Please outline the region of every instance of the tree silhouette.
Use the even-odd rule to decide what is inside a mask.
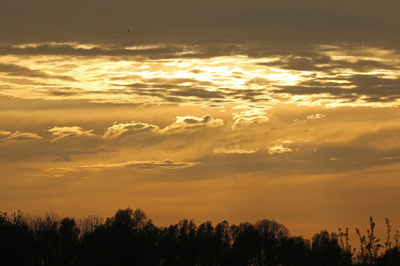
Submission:
[[[215,239],[215,243],[216,265],[232,265],[232,255],[231,246],[233,242],[232,236],[229,225],[228,221],[224,220],[223,222],[218,223],[216,227],[215,228],[215,233],[214,237]]]
[[[255,227],[258,232],[259,232],[260,236],[261,253],[258,259],[260,265],[269,265],[273,266],[279,264],[279,255],[281,252],[281,246],[283,241],[289,237],[289,230],[283,225],[273,220],[268,220],[264,219],[256,222]]]
[[[282,266],[307,266],[312,265],[311,254],[311,244],[310,240],[305,239],[301,236],[295,237],[290,237],[282,239],[281,248],[279,254],[280,255],[279,260]]]
[[[89,233],[84,237],[82,246],[89,256],[85,256],[85,262],[89,265],[144,265],[150,261],[154,261],[154,256],[157,257],[157,248],[155,242],[149,242],[150,237],[154,236],[155,227],[152,222],[142,210],[136,209],[134,212],[131,208],[123,209],[119,209],[113,217],[107,219],[104,225],[99,226],[93,233]],[[98,254],[99,250],[103,253]]]
[[[233,257],[234,261],[234,265],[259,265],[261,254],[260,235],[255,226],[247,222],[246,223],[242,223],[238,226],[232,226],[231,228],[234,239],[232,247]]]
[[[177,224],[175,225],[171,225],[168,227],[163,228],[161,236],[160,244],[162,261],[162,265],[170,266],[175,265],[177,265],[178,257],[177,259],[178,239],[178,226]]]
[[[59,265],[77,265],[77,255],[79,251],[79,238],[80,230],[77,226],[75,219],[66,217],[66,218],[62,219],[60,223],[59,231],[60,249],[61,261],[60,259]]]
[[[204,222],[197,227],[193,220],[183,219],[176,224],[161,228],[154,225],[151,219],[140,209],[120,209],[103,223],[103,219],[97,216],[89,216],[82,220],[66,217],[62,219],[56,214],[48,213],[43,216],[32,217],[19,211],[10,215],[0,211],[0,265],[65,266],[117,266],[134,265],[167,266],[240,266],[244,265],[253,266],[340,266],[360,265],[400,266],[399,232],[392,239],[390,222],[386,220],[387,229],[386,248],[382,253],[377,253],[381,246],[374,232],[375,224],[371,218],[367,236],[362,236],[358,230],[361,246],[360,251],[354,256],[355,252],[349,244],[348,229],[343,233],[339,228],[339,235],[324,230],[314,235],[311,241],[299,236],[290,236],[289,231],[284,225],[272,220],[262,219],[253,224],[248,222],[237,225],[229,225],[228,221],[222,221],[214,227],[211,221]]]
[[[337,235],[334,233],[330,234],[325,229],[319,233],[314,235],[312,239],[312,248],[313,264],[317,266],[333,266],[340,265],[342,252],[341,248],[340,248]]]
[[[59,248],[60,241],[59,236],[58,229],[60,218],[56,213],[50,212],[51,213],[46,213],[44,217],[38,217],[34,220],[35,244],[36,264],[47,266],[58,265],[60,258],[60,246]]]
[[[15,213],[9,216],[4,212],[0,212],[0,265],[28,265],[34,253],[33,250],[33,239],[32,232],[29,228],[24,213],[18,211],[18,213]]]
[[[187,219],[183,219],[178,223],[177,232],[178,233],[177,240],[177,256],[178,260],[177,261],[178,265],[195,265],[196,259],[196,233],[197,227],[193,220],[188,221]]]
[[[211,221],[206,221],[199,226],[197,232],[198,246],[199,250],[198,261],[199,265],[206,266],[216,265],[215,264],[215,250],[214,232],[214,228]]]

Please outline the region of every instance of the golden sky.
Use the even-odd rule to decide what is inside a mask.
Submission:
[[[323,229],[335,231],[340,227],[367,227],[370,215],[384,229],[384,218],[388,217],[394,228],[400,228],[399,200],[400,178],[400,33],[400,2],[358,1],[224,1],[139,1],[133,0],[103,1],[0,1],[0,191],[0,211],[14,212],[18,209],[35,215],[50,211],[81,217],[92,214],[111,216],[118,208],[142,208],[159,225],[168,225],[184,218],[193,218],[198,224],[209,219],[216,223],[225,219],[232,223],[272,218],[288,227],[291,232],[309,237]]]

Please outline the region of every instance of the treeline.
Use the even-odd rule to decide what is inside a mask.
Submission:
[[[180,265],[213,266],[222,265],[237,266],[253,265],[278,266],[371,265],[400,265],[399,233],[397,233],[391,242],[391,227],[387,219],[388,236],[383,246],[374,234],[375,223],[370,219],[370,229],[364,237],[357,228],[361,246],[358,251],[350,246],[348,230],[330,233],[325,230],[314,235],[311,241],[300,236],[291,236],[288,229],[283,225],[273,220],[260,220],[253,224],[247,222],[231,226],[226,220],[213,226],[210,220],[197,226],[193,220],[182,219],[178,224],[158,228],[141,209],[128,209],[118,210],[114,216],[104,220],[98,216],[90,216],[84,219],[62,218],[53,213],[34,217],[21,212],[10,214],[0,212],[0,265],[42,265],[46,266],[81,265],[106,266],[143,265],[165,266]]]

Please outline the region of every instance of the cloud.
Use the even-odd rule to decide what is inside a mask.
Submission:
[[[247,85],[248,84],[266,85],[273,84],[274,82],[274,81],[264,77],[255,77],[251,79],[252,80],[247,81]]]
[[[335,158],[330,158],[331,161],[341,161],[339,159]]]
[[[236,146],[231,148],[227,148],[223,146],[222,147],[214,148],[213,151],[215,153],[222,153],[239,154],[245,154],[256,153],[258,149],[244,149],[239,147],[241,146]]]
[[[0,143],[6,143],[19,142],[30,141],[39,140],[43,138],[39,136],[35,133],[28,133],[17,131],[13,133],[7,131],[1,130],[0,131]]]
[[[278,144],[272,147],[268,147],[268,152],[270,155],[278,153],[283,153],[292,152],[293,150],[291,148],[287,147],[283,147],[283,145],[282,144]]]
[[[293,141],[289,139],[285,140],[279,139],[278,141],[283,144],[288,144],[293,143]]]
[[[147,170],[166,169],[180,169],[194,166],[198,164],[197,162],[175,162],[168,159],[162,161],[130,161],[122,163],[104,164],[92,164],[77,166],[61,168],[53,168],[47,169],[47,171],[55,174],[61,176],[68,172],[93,171],[101,171],[109,169],[124,168],[135,168]]]
[[[316,121],[314,120],[320,119],[326,116],[327,115],[321,114],[317,114],[319,113],[311,115],[310,115],[306,117],[308,119],[306,120],[311,120]]]
[[[270,106],[266,106],[250,104],[240,104],[242,105],[238,105],[231,108],[234,109],[248,109],[250,108],[264,110],[262,109],[267,110],[273,108]]]
[[[49,74],[43,71],[39,70],[35,70],[27,67],[21,66],[14,64],[6,64],[0,63],[0,72],[6,73],[6,76],[22,77],[31,78],[53,79],[56,79],[75,82],[77,79],[71,76],[65,75]],[[0,50],[1,52],[1,47]]]
[[[263,54],[252,57],[231,53],[222,60],[218,57],[205,59],[199,54],[191,53],[204,50],[196,45],[184,45],[180,47],[194,57],[190,58],[147,58],[145,63],[142,57],[126,57],[122,55],[106,55],[109,51],[120,48],[78,44],[38,45],[31,44],[29,49],[50,50],[104,50],[106,56],[94,59],[89,55],[79,57],[79,63],[68,64],[75,56],[68,54],[62,58],[55,54],[49,54],[47,60],[34,61],[40,54],[35,55],[30,58],[18,53],[8,57],[16,59],[8,59],[9,64],[3,63],[0,67],[5,73],[0,84],[0,94],[11,97],[45,99],[76,99],[102,103],[169,104],[216,107],[227,105],[235,105],[239,108],[253,109],[282,102],[294,102],[300,105],[325,105],[329,107],[350,105],[355,106],[397,106],[400,101],[399,87],[400,66],[396,51],[369,47],[359,48],[364,52],[357,54],[352,50],[357,49],[344,44],[328,46],[318,45],[308,46],[300,53],[294,50],[292,56]],[[53,85],[51,78],[63,78],[57,73],[66,73],[65,77],[75,77],[83,82],[79,83],[66,79]],[[301,72],[294,69],[286,68],[284,62],[301,66],[308,71]],[[151,50],[157,45],[135,45],[137,51]],[[250,118],[238,120],[238,125],[251,123]],[[235,74],[235,68],[244,70],[240,77]],[[289,52],[282,48],[277,50],[276,54]],[[194,67],[200,68],[201,72],[191,73]],[[92,67],[92,60],[96,60],[96,67]],[[332,67],[333,61],[335,66],[339,64],[344,67]],[[26,49],[24,45],[13,48]],[[324,67],[333,69],[320,71]],[[35,69],[40,62],[40,70]],[[357,71],[359,67],[366,71]]]
[[[70,127],[57,127],[57,126],[48,130],[52,135],[52,142],[56,142],[56,141],[72,139],[83,137],[90,138],[94,138],[99,137],[91,132],[94,130],[85,131],[80,127],[76,126]]]
[[[223,120],[219,119],[213,119],[210,115],[206,115],[201,118],[196,117],[192,116],[188,116],[180,117],[182,116],[177,116],[175,121],[173,123],[162,130],[162,133],[179,133],[189,131],[197,130],[203,128],[214,128],[223,127],[224,123]]]
[[[203,80],[205,77],[199,78],[184,78],[176,77],[176,74],[169,73],[170,77],[165,77],[163,73],[160,73],[153,78],[146,78],[144,77],[140,80],[130,84],[125,84],[117,85],[126,88],[129,94],[136,94],[142,97],[148,97],[155,98],[159,101],[176,103],[179,102],[189,101],[195,104],[203,104],[203,101],[217,102],[225,101],[227,96],[223,91],[218,89],[218,85],[213,79]],[[188,59],[187,63],[191,62]]]
[[[233,113],[233,120],[231,124],[232,129],[234,129],[238,127],[247,126],[257,124],[265,123],[269,121],[269,120],[264,111],[265,110],[263,110],[259,108],[255,108],[255,109],[243,111],[238,114],[237,113]]]
[[[295,119],[294,118],[293,123],[298,124],[302,124],[306,122],[306,120]]]
[[[306,104],[328,102],[330,107],[341,106],[372,106],[377,107],[382,106],[397,106],[400,95],[398,88],[400,85],[400,79],[398,75],[370,74],[354,74],[338,75],[335,77],[330,77],[318,78],[302,81],[295,85],[277,85],[270,91],[277,95],[285,95],[287,98],[303,102]]]
[[[159,131],[159,127],[154,125],[138,122],[133,121],[130,123],[123,123],[117,124],[117,123],[107,129],[102,138],[107,140],[121,137],[129,135],[134,135],[148,133],[156,133]]]
[[[86,56],[90,57],[99,56],[135,56],[139,58],[171,58],[178,57],[183,51],[182,47],[174,46],[152,45],[147,47],[138,47],[138,49],[126,49],[122,47],[118,48],[105,48],[96,46],[90,47],[81,47],[71,44],[66,43],[64,44],[45,44],[20,46],[0,45],[0,55],[53,55],[76,56]],[[0,71],[2,70],[2,66],[0,64]]]
[[[11,132],[6,131],[2,130],[0,130],[0,139],[2,139],[7,138],[10,134],[11,136]]]
[[[314,121],[318,119],[320,119],[326,116],[327,115],[316,113],[318,114],[314,114],[312,115],[306,116],[306,120],[305,120],[295,119],[293,122],[296,124],[302,124],[306,122],[307,122],[307,120],[311,120]]]
[[[380,159],[387,160],[391,160],[400,159],[400,157],[383,157]]]
[[[320,71],[329,73],[333,71],[342,71],[348,69],[359,72],[367,72],[375,70],[396,70],[397,68],[391,65],[388,65],[378,61],[372,60],[359,59],[355,62],[352,62],[344,60],[333,60],[330,56],[324,55],[320,55],[316,54],[312,57],[304,57],[286,56],[281,59],[269,62],[262,63],[258,63],[258,65],[263,65],[267,66],[276,67],[282,69],[301,71]]]
[[[210,115],[206,115],[200,118],[192,116],[177,116],[174,122],[170,125],[161,130],[158,126],[139,122],[132,121],[131,123],[125,123],[115,124],[107,129],[102,138],[106,140],[114,139],[130,135],[134,135],[151,134],[154,136],[160,136],[164,134],[185,133],[192,133],[198,130],[206,128],[220,128],[224,126],[223,120],[219,119],[213,119]]]

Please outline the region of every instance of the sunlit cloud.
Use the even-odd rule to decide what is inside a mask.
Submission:
[[[255,57],[233,54],[222,56],[219,52],[209,55],[206,60],[201,53],[206,52],[197,46],[156,46],[129,48],[108,48],[92,46],[88,47],[72,43],[66,44],[36,44],[14,47],[4,46],[0,47],[0,54],[3,53],[0,69],[0,95],[29,99],[81,99],[100,103],[173,104],[216,107],[223,108],[223,104],[236,104],[236,106],[259,106],[272,105],[282,102],[294,102],[299,105],[312,106],[324,105],[331,108],[342,106],[370,106],[375,107],[396,106],[400,103],[397,91],[400,74],[399,56],[389,51],[374,49],[375,56],[369,54],[347,55],[345,46],[338,46],[327,48],[323,46],[314,46],[309,56],[270,55],[266,54]],[[35,57],[44,54],[46,59],[38,61]],[[378,58],[380,54],[385,54],[385,59]],[[177,59],[184,54],[191,56]],[[34,56],[26,58],[25,53]],[[103,57],[92,57],[100,54]]]
[[[273,155],[273,154],[277,154],[278,152],[278,154],[292,152],[293,150],[291,148],[287,147],[285,147],[281,144],[276,144],[275,146],[269,147],[268,148],[268,154]]]
[[[308,121],[309,120],[315,121],[319,119],[323,118],[327,115],[321,114],[320,114],[316,113],[318,114],[313,114],[305,117],[307,118],[303,120],[299,119],[295,119],[293,122],[293,123],[298,124],[302,124]]]
[[[74,126],[72,127],[54,127],[48,130],[52,135],[52,142],[56,142],[56,141],[72,139],[84,137],[92,138],[99,137],[92,133],[93,130],[85,131],[80,127]]]
[[[269,120],[264,110],[256,108],[256,109],[249,110],[243,111],[237,114],[238,113],[233,113],[232,116],[233,114],[232,128],[234,129],[238,127],[264,123],[268,122]]]
[[[61,176],[66,173],[70,172],[91,171],[101,171],[109,169],[124,168],[135,168],[145,170],[168,169],[180,169],[194,166],[199,163],[193,162],[175,162],[168,159],[162,161],[130,161],[122,163],[104,164],[95,164],[75,166],[71,167],[59,168],[53,168],[47,169],[47,171],[56,175]]]
[[[153,125],[144,123],[136,122],[132,121],[131,123],[122,123],[120,124],[116,123],[112,126],[107,129],[102,138],[107,140],[108,139],[113,139],[124,136],[131,135],[147,133],[155,133],[159,131],[159,130],[158,126]]]
[[[393,160],[400,159],[400,157],[383,157],[380,159],[387,160]]]
[[[289,139],[285,140],[280,139],[277,141],[283,144],[289,144],[295,142]]]
[[[1,130],[0,131],[0,144],[3,143],[7,143],[20,142],[31,141],[40,140],[43,138],[34,133],[29,133],[17,131],[13,133],[7,131]]]
[[[178,116],[174,122],[170,125],[166,127],[162,130],[162,133],[177,133],[196,130],[202,128],[215,128],[222,127],[224,124],[223,120],[219,119],[213,119],[210,115],[206,115],[201,118],[196,117],[192,116],[188,116],[182,117]]]
[[[319,113],[307,116],[307,120],[311,120],[316,121],[314,120],[320,119],[326,116],[327,115],[321,114],[317,114]]]
[[[0,130],[0,138],[6,138],[11,135],[11,132],[6,131],[2,130]]]
[[[248,154],[255,153],[259,150],[257,149],[246,149],[242,148],[239,146],[232,147],[228,148],[223,146],[222,147],[214,148],[213,151],[215,153],[220,153],[237,154]]]

